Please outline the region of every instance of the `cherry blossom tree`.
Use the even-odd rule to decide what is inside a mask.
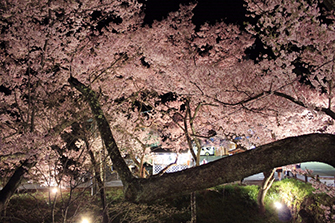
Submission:
[[[318,1],[298,1],[294,2],[266,1],[248,1],[248,9],[251,17],[256,18],[256,25],[249,25],[247,28],[250,32],[257,35],[267,49],[267,53],[259,55],[257,63],[266,74],[270,73],[275,74],[275,78],[279,75],[286,75],[286,84],[276,89],[272,84],[268,91],[264,89],[263,94],[272,94],[276,97],[283,98],[306,109],[302,115],[315,122],[316,129],[312,130],[310,126],[307,131],[314,131],[323,132],[328,130],[333,133],[334,112],[332,108],[334,69],[333,71],[334,62],[332,53],[327,50],[333,51],[334,43],[334,34],[332,18],[330,13],[324,9]],[[282,135],[279,128],[270,130],[275,138]]]
[[[236,133],[244,133],[250,128],[256,133],[254,137],[260,143],[268,142],[289,136],[295,136],[302,132],[307,133],[318,131],[321,126],[331,130],[332,126],[331,122],[321,122],[307,123],[308,113],[303,111],[307,107],[295,102],[294,97],[290,97],[281,90],[293,85],[310,92],[314,91],[300,84],[293,70],[293,66],[280,66],[279,61],[285,61],[284,58],[274,59],[276,68],[286,68],[279,70],[277,76],[272,73],[265,74],[264,63],[254,64],[250,61],[239,62],[242,57],[237,56],[221,55],[219,62],[215,60],[215,47],[209,44],[197,43],[197,41],[211,39],[200,35],[202,33],[194,33],[193,38],[185,39],[190,42],[185,46],[179,46],[181,40],[175,39],[180,31],[175,36],[171,35],[158,38],[157,36],[172,27],[173,15],[171,15],[168,25],[162,31],[153,34],[153,39],[147,34],[145,39],[141,39],[140,43],[144,45],[146,40],[150,40],[149,44],[156,41],[164,43],[162,49],[159,48],[160,44],[156,43],[156,47],[143,47],[139,63],[130,65],[139,67],[141,75],[153,71],[149,77],[155,76],[154,85],[156,90],[168,88],[164,91],[174,91],[184,95],[191,95],[198,100],[216,103],[220,109],[212,111],[214,113],[220,111],[224,114],[218,119],[216,115],[215,120],[222,120],[221,128],[227,131],[231,130]],[[174,45],[178,46],[177,50],[183,49],[181,53],[164,53],[172,49]],[[69,79],[75,87],[81,86],[81,92],[86,88],[74,79]],[[224,90],[213,86],[226,82]],[[183,60],[174,59],[169,62],[168,54],[172,57],[179,56]],[[216,37],[214,46],[224,37]],[[223,111],[227,110],[230,114],[230,121]],[[172,46],[167,48],[164,44],[172,41]],[[165,22],[157,23],[151,26],[153,27],[158,23],[162,28]],[[247,120],[254,125],[243,125]],[[150,80],[146,79],[146,86],[150,86]],[[168,70],[170,62],[174,70]],[[232,74],[241,74],[240,79]],[[186,77],[191,78],[189,82],[184,81]],[[212,116],[207,114],[207,119],[210,120]],[[213,78],[204,78],[206,74]],[[127,71],[132,72],[136,67]],[[272,93],[272,89],[276,89],[275,93]],[[175,82],[171,85],[172,81],[171,76]],[[206,83],[211,89],[206,88]],[[227,39],[232,40],[233,36]],[[170,34],[174,32],[172,28]],[[290,60],[294,63],[294,58]],[[123,72],[123,76],[128,74]],[[227,82],[232,84],[227,86]],[[86,96],[91,100],[91,96]],[[184,16],[189,15],[185,12]],[[134,38],[133,45],[136,42]],[[161,66],[157,67],[161,62]]]
[[[118,7],[123,3],[114,2],[110,4],[92,4],[88,1],[79,3],[72,3],[46,1],[42,2],[34,1],[12,1],[1,3],[1,22],[2,26],[1,39],[1,86],[4,90],[1,94],[1,169],[4,176],[8,176],[9,179],[1,192],[1,209],[18,187],[24,175],[36,164],[40,165],[40,170],[44,170],[43,165],[54,161],[50,161],[50,148],[62,148],[64,143],[60,138],[60,133],[67,127],[85,115],[85,110],[82,106],[82,100],[70,91],[66,81],[67,77],[63,71],[71,70],[72,54],[76,52],[87,32],[95,29],[98,25],[98,19],[90,23],[91,26],[84,30],[84,25],[90,18],[82,17],[88,10],[90,16],[95,9],[102,9],[111,17],[121,19],[123,9],[128,7],[126,2],[124,7]],[[120,9],[112,15],[111,11],[116,7]],[[126,22],[118,26],[121,31]],[[131,22],[131,18],[125,20]],[[134,10],[138,6],[134,5]],[[56,154],[55,158],[60,158]]]
[[[301,1],[286,5],[280,2],[248,1],[248,10],[260,20],[256,26],[248,26],[246,31],[235,25],[219,22],[215,24],[204,24],[198,28],[192,22],[192,11],[196,5],[181,6],[180,10],[171,13],[163,21],[155,21],[149,26],[142,23],[141,4],[134,1],[78,1],[74,2],[60,1],[36,1],[32,0],[1,4],[3,30],[1,36],[2,85],[11,93],[2,95],[1,109],[5,112],[1,117],[1,126],[6,129],[1,137],[2,142],[1,153],[16,141],[15,137],[22,138],[18,152],[28,153],[29,157],[44,157],[29,150],[46,148],[48,144],[26,138],[30,135],[57,145],[57,142],[45,138],[52,132],[59,137],[59,131],[51,130],[85,116],[94,118],[109,156],[123,183],[126,198],[132,201],[145,202],[183,192],[190,192],[224,183],[240,180],[250,175],[288,164],[314,160],[335,165],[334,154],[333,95],[334,79],[332,54],[334,45],[333,36],[334,25],[332,17],[327,17],[327,22],[322,22],[318,5],[314,2],[308,3]],[[121,143],[126,142],[124,148],[134,149],[136,143],[129,138],[142,140],[149,131],[166,132],[168,128],[161,130],[163,126],[172,127],[170,148],[181,149],[188,142],[175,131],[180,117],[191,122],[192,116],[186,116],[185,102],[192,102],[188,105],[195,112],[198,108],[193,135],[206,135],[210,131],[222,135],[249,135],[252,143],[258,148],[204,165],[179,172],[146,178],[137,178],[132,175],[122,156]],[[249,60],[245,50],[253,46],[255,38],[260,38],[266,47],[270,48],[273,55],[265,55],[257,61]],[[164,114],[167,104],[159,103],[159,96],[170,93],[177,95],[182,101],[169,101],[169,112]],[[26,131],[18,131],[10,125],[20,125]],[[138,95],[151,95],[144,99]],[[40,142],[32,146],[27,142]],[[322,33],[326,38],[319,38]]]
[[[259,64],[266,73],[270,73],[275,77],[286,75],[288,77],[280,80],[286,82],[275,88],[273,84],[265,94],[272,94],[290,101],[294,104],[306,108],[303,115],[318,123],[320,132],[326,131],[329,127],[330,132],[334,132],[333,125],[334,115],[332,101],[333,97],[334,79],[334,60],[333,56],[334,48],[334,28],[333,17],[327,11],[322,12],[318,6],[319,1],[299,1],[288,3],[284,7],[281,2],[271,1],[260,2],[258,1],[250,1],[248,5],[251,16],[259,18],[256,26],[249,26],[248,29],[253,33],[258,33],[261,40],[273,53],[272,58],[264,54]],[[327,116],[318,116],[317,113],[322,113]]]

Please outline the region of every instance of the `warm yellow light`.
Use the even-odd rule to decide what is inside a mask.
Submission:
[[[87,218],[83,218],[81,222],[82,223],[90,223],[88,219]]]
[[[274,205],[277,209],[281,209],[283,207],[282,203],[278,202],[274,202]]]
[[[55,194],[58,192],[58,188],[55,187],[51,189],[51,192]]]

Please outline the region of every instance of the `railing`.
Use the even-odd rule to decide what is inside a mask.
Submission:
[[[324,183],[329,186],[335,186],[335,176],[324,176],[314,175],[315,179],[320,181],[320,182]],[[309,183],[312,178],[312,177],[305,175],[297,175],[299,176],[293,178],[297,178],[295,179],[302,181],[307,183],[308,181]]]

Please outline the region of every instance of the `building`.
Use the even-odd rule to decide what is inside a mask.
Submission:
[[[182,151],[178,153],[177,152],[166,149],[162,149],[161,147],[153,147],[152,149],[151,147],[152,161],[152,167],[153,165],[152,173],[153,175],[161,173],[167,166],[171,165],[168,169],[163,172],[168,173],[180,171],[188,168],[191,167],[192,163],[192,158],[191,153],[187,150]]]

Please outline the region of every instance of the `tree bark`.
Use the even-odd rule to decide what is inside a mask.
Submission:
[[[84,95],[91,109],[95,119],[102,139],[106,147],[108,154],[112,161],[113,166],[118,173],[123,184],[124,188],[128,188],[129,185],[131,187],[135,185],[131,183],[135,178],[130,171],[126,163],[122,157],[115,141],[112,134],[110,126],[102,110],[99,102],[95,92],[88,87],[83,84],[76,79],[71,76],[68,81],[74,87]]]
[[[117,170],[124,185],[124,190],[125,198],[134,202],[149,202],[158,199],[182,193],[188,193],[226,183],[236,181],[260,172],[278,167],[301,162],[316,161],[327,163],[335,167],[335,135],[329,134],[311,134],[288,138],[276,141],[259,147],[255,149],[217,160],[204,165],[191,168],[178,172],[171,173],[160,176],[153,176],[147,179],[133,177],[121,156],[110,129],[107,121],[101,109],[95,93],[76,79],[70,76],[69,82],[85,96],[90,106],[98,125],[101,136],[106,145],[107,150],[116,170]],[[282,154],[289,154],[289,156],[282,156]]]
[[[103,223],[108,223],[109,221],[107,206],[106,196],[105,191],[104,183],[102,179],[101,180],[101,175],[99,167],[99,165],[96,161],[94,154],[89,148],[88,146],[88,142],[85,142],[88,149],[87,149],[91,159],[91,162],[93,166],[94,175],[98,185],[98,189],[101,200],[103,220]]]
[[[197,219],[196,221],[197,217],[197,212],[196,197],[196,192],[191,192],[190,197],[191,213],[191,218],[190,223],[196,223]]]
[[[310,134],[296,137],[291,137],[258,147],[257,149],[251,150],[221,159],[201,166],[188,169],[178,172],[166,174],[160,177],[153,177],[147,180],[143,179],[138,179],[140,186],[140,190],[136,191],[136,196],[131,198],[135,201],[148,201],[183,192],[189,192],[203,189],[226,183],[233,182],[263,171],[277,167],[301,162],[316,161],[323,162],[335,166],[335,135],[327,134]],[[290,156],[282,156],[282,154],[290,154]]]
[[[264,181],[263,179],[262,185],[259,191],[257,200],[260,212],[263,213],[265,213],[265,210],[264,199],[267,193],[267,192],[272,185],[275,179],[274,176],[275,169],[271,169],[273,170],[265,171],[263,172],[264,176]]]
[[[27,160],[25,160],[15,171],[13,175],[11,176],[9,180],[4,187],[0,192],[0,211],[1,213],[4,209],[7,203],[15,192],[21,183],[22,180],[24,176],[29,170],[31,168],[37,163],[33,162],[30,162]]]

